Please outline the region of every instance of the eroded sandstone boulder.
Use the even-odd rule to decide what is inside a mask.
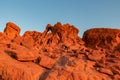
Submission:
[[[49,25],[51,24],[47,25],[45,32],[45,33],[49,31],[50,29],[53,35],[58,35],[60,40],[60,41],[64,42],[66,40],[63,38],[70,38],[75,40],[78,36],[79,30],[75,27],[73,25],[67,24],[62,25],[59,21],[58,23],[53,26]]]
[[[51,69],[55,64],[56,62],[57,61],[49,57],[44,55],[40,55],[40,59],[39,64],[40,65],[46,68]]]
[[[38,41],[41,41],[37,43],[43,43],[44,45],[48,45],[48,44],[52,47],[53,45],[53,47],[62,43],[66,45],[66,46],[70,46],[75,44],[76,46],[76,44],[83,45],[84,45],[84,41],[78,36],[79,30],[75,27],[73,25],[67,24],[62,25],[60,22],[57,23],[53,26],[49,24],[47,26],[44,32],[42,33],[41,40]]]
[[[23,46],[21,46],[14,44],[10,43],[12,44],[7,44],[7,48],[4,49],[5,53],[12,57],[13,58],[19,61],[24,61],[24,62],[28,61],[32,61],[36,60],[39,56],[39,52],[35,50],[29,49]]]
[[[4,30],[5,35],[6,34],[8,38],[12,39],[16,37],[16,36],[20,34],[20,28],[15,24],[11,22],[9,22],[6,24],[6,28]]]
[[[34,31],[26,31],[22,37],[22,39],[21,44],[26,47],[29,48],[33,48],[34,45],[35,47],[35,42],[36,44],[38,40],[39,41],[41,34],[40,32]],[[38,45],[39,45],[39,44],[38,43]]]
[[[20,62],[16,60],[15,60],[9,56],[5,53],[1,51],[0,52],[0,74],[1,78],[0,79],[2,78],[4,80],[39,80],[40,76],[44,71],[44,69],[43,68],[39,66],[34,63],[30,62]]]
[[[108,49],[112,49],[120,43],[120,30],[118,29],[103,28],[93,28],[95,29],[90,29],[84,32],[83,36],[83,40],[84,40],[87,46],[95,48],[95,47],[99,47]]]

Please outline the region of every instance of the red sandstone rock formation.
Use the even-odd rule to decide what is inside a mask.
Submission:
[[[107,48],[107,49],[111,48],[111,49],[118,45],[120,42],[120,29],[112,29],[108,28],[110,29],[104,28],[93,28],[95,29],[91,29],[84,32],[83,39],[86,43],[87,47],[88,46],[96,48],[95,47]]]
[[[16,36],[20,34],[20,28],[15,24],[11,22],[8,22],[6,25],[6,27],[4,31],[4,32],[7,36],[8,38],[12,39],[16,37]]]
[[[4,33],[0,33],[0,80],[120,80],[120,30],[116,29],[106,29],[108,28],[93,29],[87,30],[84,34],[82,40],[78,35],[79,30],[75,27],[73,25],[67,24],[62,25],[60,22],[52,26],[53,25],[48,24],[44,32],[43,33],[35,31],[26,31],[23,36],[19,35],[20,31],[19,27],[13,23],[9,22],[6,26]]]

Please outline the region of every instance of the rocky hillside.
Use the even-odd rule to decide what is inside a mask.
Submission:
[[[84,38],[80,38],[78,35],[79,31],[75,26],[69,24],[65,24],[63,25],[59,22],[54,25],[48,24],[45,29],[44,32],[30,31],[26,31],[23,36],[20,35],[20,31],[21,31],[20,27],[15,24],[11,22],[8,22],[5,27],[4,32],[0,32],[0,80],[120,80],[120,31],[119,29],[99,28],[90,29],[84,32],[83,37]]]

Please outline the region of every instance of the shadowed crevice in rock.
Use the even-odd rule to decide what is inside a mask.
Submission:
[[[4,80],[2,77],[2,75],[0,75],[0,80]]]
[[[50,70],[45,70],[47,71],[44,71],[41,75],[39,80],[46,80],[46,79],[48,76],[50,72]]]
[[[13,51],[5,50],[5,54],[6,53],[11,57],[17,60],[18,59],[15,52]]]

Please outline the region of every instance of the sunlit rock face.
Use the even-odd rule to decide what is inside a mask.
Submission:
[[[83,37],[83,38],[78,37],[79,30],[74,26],[67,23],[68,24],[63,24],[59,22],[58,22],[54,25],[48,24],[43,32],[33,31],[26,31],[21,37],[20,32],[20,27],[19,27],[15,24],[9,21],[6,25],[4,32],[0,32],[0,80],[120,80],[120,30],[118,29],[98,28],[90,29],[84,32]]]
[[[5,27],[4,32],[7,36],[8,37],[11,39],[15,38],[16,36],[20,34],[20,28],[15,24],[11,22],[8,22],[6,25],[6,29]]]

